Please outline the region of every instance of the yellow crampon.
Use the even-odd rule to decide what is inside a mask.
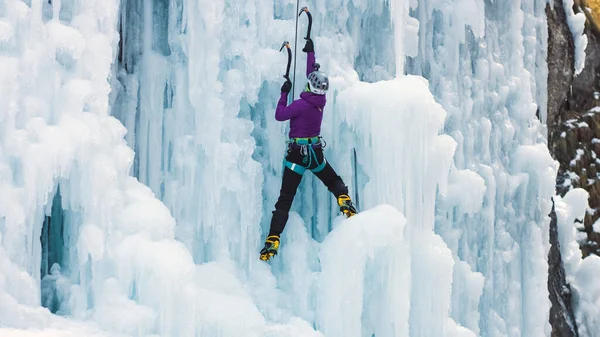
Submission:
[[[273,256],[277,255],[277,252],[279,247],[280,241],[280,237],[276,235],[272,235],[267,237],[264,248],[261,250],[260,255],[260,259],[264,261],[269,261]]]
[[[338,204],[340,207],[340,211],[348,218],[356,214],[357,212],[352,202],[350,197],[348,195],[342,194],[337,199]]]

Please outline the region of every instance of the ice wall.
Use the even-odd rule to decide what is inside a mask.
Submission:
[[[279,188],[286,126],[275,122],[272,115],[287,57],[276,52],[283,39],[292,40],[295,15],[294,2],[277,3],[274,8],[262,2],[212,4],[197,11],[195,5],[170,4],[167,24],[155,15],[156,11],[166,12],[160,2],[124,2],[122,14],[123,34],[130,37],[140,30],[139,39],[126,39],[119,76],[126,89],[117,96],[115,113],[137,137],[128,139],[138,154],[134,173],[157,193],[173,211],[181,240],[187,243],[197,263],[229,255],[243,269],[254,262],[261,226],[265,233]],[[333,88],[324,123],[324,135],[331,145],[327,150],[329,159],[350,185],[353,180],[349,156],[356,147],[361,171],[359,186],[351,186],[360,192],[364,210],[385,202],[402,210],[416,229],[411,231],[413,276],[411,320],[415,336],[459,331],[449,316],[453,259],[440,238],[432,237],[437,182],[445,183],[456,143],[448,137],[436,138],[444,123],[445,112],[434,101],[425,82],[415,79],[398,80],[372,87],[359,83],[353,65],[357,53],[355,41],[360,17],[373,20],[374,28],[379,28],[378,16],[396,24],[374,49],[393,41],[393,47],[382,61],[392,63],[401,77],[404,67],[404,54],[416,55],[418,22],[409,16],[409,2],[385,3],[341,3],[312,5],[318,60],[329,73]],[[292,302],[292,312],[310,321],[334,312],[314,312],[315,294],[306,275],[320,271],[312,253],[302,246],[321,241],[333,226],[337,211],[330,195],[316,179],[307,174],[294,206],[307,224],[310,240],[300,239],[304,231],[290,230],[295,237],[284,236],[283,246],[292,246],[298,253],[294,256],[282,251],[283,266],[274,261],[275,273]],[[164,99],[151,98],[168,105],[155,104],[150,108],[142,87],[131,95],[128,83],[143,83],[145,78],[159,75],[151,84],[155,94],[166,88]],[[471,172],[459,171],[474,193],[466,207],[477,210],[483,197],[483,179]],[[470,317],[476,314],[481,278],[463,266],[465,281],[471,289],[471,306],[463,311]],[[298,51],[296,88],[302,87],[305,57]],[[170,53],[165,54],[157,41],[167,30]],[[441,274],[429,283],[424,282],[433,268]],[[336,335],[344,330],[329,327],[330,319],[320,323]],[[170,72],[156,72],[166,62],[171,63]],[[432,252],[441,250],[447,255],[443,259]],[[397,101],[390,101],[388,96],[398,92]],[[250,126],[254,129],[236,128],[228,125]],[[434,306],[430,298],[444,299]],[[238,244],[251,250],[240,252]],[[434,325],[429,321],[433,314],[437,319]],[[258,161],[262,170],[253,170]],[[302,22],[300,36],[306,27]]]
[[[545,119],[547,69],[545,63],[547,32],[544,10],[547,1],[498,1],[492,2],[458,1],[450,3],[424,0],[413,13],[419,20],[419,56],[410,60],[409,72],[422,75],[429,79],[432,92],[448,113],[445,131],[458,142],[454,160],[455,168],[474,172],[484,178],[486,189],[481,210],[463,205],[466,196],[460,192],[441,194],[437,204],[436,231],[441,234],[457,258],[486,277],[479,306],[479,328],[482,336],[512,335],[545,335],[549,334],[547,285],[548,216],[557,167],[545,146],[545,130],[538,118]],[[461,313],[460,303],[469,297],[469,283],[457,282],[453,289],[453,318],[469,327],[475,322]],[[470,183],[474,180],[451,174],[450,181]],[[456,22],[467,25],[465,29],[457,29]]]
[[[286,126],[272,119],[287,56],[277,51],[283,40],[292,40],[297,13],[295,1],[198,1],[168,0],[76,1],[8,0],[0,3],[0,108],[9,113],[1,115],[0,166],[4,201],[0,208],[0,284],[0,327],[42,329],[50,335],[55,329],[124,335],[317,336],[460,336],[549,335],[546,286],[547,225],[556,167],[544,145],[544,130],[537,117],[545,119],[545,1],[350,1],[306,2],[314,15],[313,34],[319,63],[332,79],[322,134],[329,143],[325,154],[360,201],[360,216],[342,223],[330,193],[309,174],[303,179],[282,244],[281,254],[269,267],[256,259],[280,185]],[[65,239],[61,269],[45,266],[52,274],[42,275],[42,245],[38,240],[59,186]],[[55,296],[57,313],[71,315],[85,325],[62,319],[40,308],[40,289]],[[305,56],[300,52],[306,23],[303,15],[300,25],[295,88],[303,88]]]
[[[403,211],[407,219],[407,234],[410,238],[410,336],[455,335],[475,335],[478,328],[474,325],[466,329],[450,318],[454,263],[451,251],[439,236],[433,235],[436,193],[439,189],[444,193],[452,188],[461,188],[469,193],[469,197],[465,197],[464,204],[481,205],[485,186],[482,178],[469,171],[457,172],[466,179],[453,186],[447,185],[456,143],[451,137],[439,134],[444,124],[446,113],[429,92],[427,81],[419,76],[403,76],[394,80],[371,83],[359,82],[341,92],[337,98],[340,102],[336,109],[342,119],[355,134],[356,148],[363,172],[360,178],[366,182],[361,191],[364,207],[368,208],[381,203],[389,203]],[[462,309],[462,314],[471,318],[477,315],[477,305],[484,279],[463,266],[461,276],[469,285],[471,299],[476,306],[465,305]]]
[[[255,262],[262,209],[261,192],[264,180],[261,167],[253,158],[257,140],[251,134],[254,127],[249,117],[258,114],[250,108],[257,103],[264,73],[273,81],[279,76],[275,68],[282,60],[276,49],[260,48],[258,42],[247,38],[257,36],[276,45],[282,42],[284,29],[272,29],[272,5],[258,9],[254,3],[225,3],[212,1],[185,3],[181,1],[144,1],[128,0],[121,3],[121,27],[124,38],[117,77],[125,89],[117,92],[114,113],[131,132],[129,143],[137,153],[133,172],[163,200],[178,221],[177,233],[190,249],[197,263],[229,257],[247,266]],[[270,119],[272,129],[280,126]],[[274,166],[281,168],[279,161],[274,159]],[[238,118],[239,113],[246,114],[248,118]]]
[[[199,335],[222,336],[320,336],[307,322],[285,316],[277,321],[267,321],[258,308],[268,305],[269,285],[268,276],[255,280],[238,277],[238,266],[223,257],[208,264],[196,265],[190,252],[184,244],[175,240],[175,221],[167,207],[156,198],[150,189],[128,174],[134,162],[134,153],[124,140],[126,128],[110,114],[109,100],[111,67],[117,56],[118,1],[52,2],[8,0],[0,4],[0,81],[1,103],[0,167],[1,173],[0,204],[0,332],[3,336],[35,334],[39,336],[73,335],[108,336],[138,335],[187,336]],[[53,266],[42,266],[43,253],[49,246],[62,248],[62,255]],[[46,222],[61,222],[63,230],[59,234],[52,230],[40,239]],[[254,270],[257,276],[268,274],[265,265],[257,265]],[[72,319],[53,315],[41,305]],[[243,243],[229,243],[243,250]],[[275,308],[274,315],[283,315],[279,308]]]
[[[126,2],[122,16],[125,37],[146,29],[150,19],[156,32],[124,45],[122,61],[120,74],[120,83],[140,83],[165,61],[172,62],[171,72],[153,83],[155,93],[167,87],[167,100],[172,101],[164,111],[128,105],[120,103],[136,101],[143,106],[145,94],[141,90],[132,96],[125,90],[117,97],[115,114],[138,135],[129,142],[139,153],[134,173],[161,195],[178,220],[179,232],[199,263],[228,253],[241,268],[258,251],[259,217],[249,223],[256,206],[264,214],[262,224],[265,230],[279,188],[285,127],[271,118],[286,58],[275,51],[284,39],[291,40],[295,15],[292,3],[272,8],[258,3],[211,7],[199,14],[194,7],[169,6],[169,23],[167,29],[160,19],[152,18],[157,3]],[[331,69],[330,74],[337,87],[331,98],[350,85],[358,85],[339,100],[349,106],[361,107],[365,120],[350,117],[333,103],[328,111],[324,136],[331,141],[329,156],[350,183],[352,179],[347,155],[355,142],[361,140],[359,161],[373,170],[362,176],[363,183],[370,178],[378,181],[364,197],[366,209],[385,202],[390,203],[415,217],[414,223],[423,229],[413,233],[415,260],[415,270],[415,277],[406,282],[415,284],[414,303],[424,302],[424,306],[411,312],[415,334],[456,332],[458,328],[448,317],[453,263],[450,253],[439,238],[432,237],[435,192],[438,181],[445,179],[450,165],[454,143],[449,137],[436,139],[446,114],[434,101],[425,82],[413,79],[381,84],[380,90],[387,94],[397,90],[414,92],[412,104],[406,105],[407,96],[398,96],[398,101],[388,104],[370,106],[372,101],[384,101],[387,97],[374,88],[361,87],[352,66],[354,53],[347,54],[353,46],[349,35],[328,33],[315,37],[319,62]],[[283,240],[282,262],[273,262],[274,271],[287,303],[281,303],[294,313],[335,335],[347,333],[351,325],[340,328],[336,310],[320,307],[317,302],[321,296],[311,275],[319,272],[320,267],[313,251],[333,226],[336,213],[330,194],[308,174],[296,201],[296,209],[308,225],[308,233],[298,228],[299,219],[294,216]],[[326,24],[332,32],[344,26],[349,16],[344,3],[330,8],[316,8],[314,28]],[[385,138],[393,137],[396,129],[405,130],[406,149],[419,145],[423,150],[420,163],[413,163],[414,153],[392,143],[385,145]],[[389,335],[408,327],[407,317],[399,316],[398,330],[382,331],[382,322],[361,322],[360,316],[352,316],[354,322],[368,330],[375,329],[382,335]],[[147,36],[162,37],[164,28],[169,30],[170,54],[153,60],[162,53]],[[399,180],[400,192],[386,185],[386,173],[394,173],[394,165],[401,163],[406,172],[389,178]],[[401,4],[393,10],[396,20],[416,25],[408,16],[408,4]],[[171,125],[158,137],[150,134],[144,120]],[[231,158],[228,148],[261,163],[262,172],[247,171],[246,167],[256,163],[242,157]],[[254,248],[251,252],[238,255],[229,243],[242,243]],[[304,56],[298,52],[298,87],[303,86]],[[441,281],[436,278],[427,285],[420,279],[432,269],[439,270]],[[394,50],[404,51],[405,40],[417,41],[414,28],[411,36],[396,40]],[[231,130],[224,125],[243,124],[252,121],[254,129],[248,134],[242,129]],[[187,21],[193,15],[195,20],[205,15],[215,16],[216,22],[205,18],[196,27]],[[424,112],[414,118],[418,125],[405,122],[415,108]],[[238,176],[205,176],[207,171],[230,172]],[[372,120],[373,128],[351,129],[343,125],[370,124]],[[193,91],[190,86],[201,76],[202,90]],[[221,63],[210,65],[206,76],[206,63],[217,55]],[[331,11],[343,13],[330,22],[324,21]],[[396,160],[387,160],[384,150],[396,151]],[[373,134],[385,150],[369,145]],[[444,299],[432,308],[424,298]],[[185,137],[189,148],[175,147]],[[135,21],[127,21],[137,13],[147,13]],[[430,324],[431,313],[440,318],[436,324]],[[258,144],[256,149],[244,147],[247,141]],[[203,193],[220,196],[209,200],[202,197]],[[264,182],[264,188],[250,182],[256,179]],[[408,298],[390,305],[408,305]],[[358,301],[350,310],[364,310]],[[433,253],[441,249],[447,254],[442,258]],[[378,4],[379,11],[389,10],[388,5]],[[399,56],[397,68],[401,69],[404,59]],[[378,189],[390,191],[377,197]],[[340,60],[334,60],[334,52],[339,52]],[[162,167],[160,175],[150,171]],[[425,196],[425,207],[417,201]],[[380,281],[365,278],[367,284]],[[147,141],[159,142],[148,148]],[[396,112],[393,122],[386,118]],[[338,267],[335,272],[349,272]],[[208,20],[211,29],[203,28]],[[405,32],[399,24],[398,34]],[[164,176],[164,182],[153,178]],[[205,255],[217,249],[218,254]],[[183,30],[191,33],[179,36]],[[480,182],[475,189],[484,188]],[[217,89],[212,95],[205,92]],[[190,191],[184,198],[182,191]]]

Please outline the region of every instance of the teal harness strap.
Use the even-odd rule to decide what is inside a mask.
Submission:
[[[313,156],[315,161],[318,165],[318,159],[313,147],[311,146],[314,144],[320,144],[320,137],[313,137],[309,138],[296,138],[291,140],[300,146],[309,148],[307,155],[307,158],[304,159],[308,161],[308,164],[305,166],[290,162],[284,159],[284,165],[294,172],[298,174],[303,175],[307,168],[312,166]],[[318,173],[324,169],[327,163],[325,158],[323,158],[323,162],[316,167],[309,170],[314,173]]]
[[[290,161],[284,160],[284,165],[296,173],[300,175],[303,175],[306,169],[306,168],[301,165],[289,162]]]
[[[320,144],[320,137],[316,136],[318,137],[299,138],[293,138],[292,137],[291,142],[295,143],[299,145],[319,144]]]
[[[327,159],[323,158],[323,162],[313,169],[310,170],[314,173],[317,173],[324,169],[324,168],[326,164],[326,160]],[[318,160],[315,152],[312,146],[310,148],[310,153],[309,157],[313,157],[314,156],[316,164],[317,162],[318,164]]]

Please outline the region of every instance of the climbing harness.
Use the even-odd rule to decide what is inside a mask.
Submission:
[[[320,135],[316,137],[300,138],[292,138],[288,143],[288,148],[291,149],[292,144],[299,146],[301,155],[304,156],[302,165],[290,162],[284,159],[284,165],[293,171],[301,175],[308,169],[314,173],[317,173],[323,170],[327,162],[323,156],[323,162],[319,163],[317,155],[314,149],[314,146],[320,146],[322,149],[326,147],[326,143]],[[310,168],[313,166],[313,160],[316,165],[314,168]]]

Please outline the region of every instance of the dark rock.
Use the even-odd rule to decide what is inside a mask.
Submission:
[[[557,220],[553,200],[552,210],[550,214],[551,219],[550,226],[550,242],[551,246],[548,257],[549,269],[548,285],[549,295],[551,302],[550,317],[550,321],[552,328],[551,337],[561,337],[578,336],[571,303],[571,292],[569,284],[566,283],[565,275],[560,252],[560,244],[558,240],[557,225]]]
[[[581,106],[571,101],[575,97],[571,90],[574,78],[574,54],[575,50],[572,34],[568,25],[562,1],[556,1],[551,5],[546,5],[546,11],[548,22],[548,108],[547,118],[548,132],[548,146],[552,155],[561,163],[557,180],[557,193],[563,195],[576,184],[582,182],[587,185],[587,172],[581,170],[581,160],[574,160],[583,138],[589,143],[593,137],[593,129],[589,127],[582,133],[577,131],[585,129],[579,127],[583,115],[574,109]],[[551,305],[549,321],[552,327],[551,337],[569,337],[578,335],[571,302],[571,293],[569,285],[566,281],[565,274],[560,253],[560,247],[557,236],[557,220],[553,202],[550,227],[550,242],[551,246],[548,258],[549,267],[548,288]],[[569,174],[570,171],[576,175]],[[579,176],[578,180],[573,178]]]
[[[563,9],[561,1],[555,1],[553,6],[548,4],[546,7],[546,12],[548,23],[548,54],[547,58],[548,68],[548,94],[547,121],[549,136],[549,142],[550,150],[553,150],[552,146],[556,145],[557,140],[560,136],[557,126],[562,124],[563,118],[567,116],[561,112],[568,110],[568,97],[574,73],[574,45],[571,33],[567,23],[566,14]]]
[[[591,109],[600,106],[600,32],[594,20],[600,13],[584,11],[588,20],[585,29],[587,40],[585,67],[580,74],[574,76],[574,45],[571,31],[568,26],[562,2],[554,2],[554,6],[546,5],[549,32],[548,47],[548,65],[549,69],[548,86],[548,118],[549,148],[555,159],[559,161],[560,167],[557,179],[557,193],[563,195],[575,186],[586,189],[590,195],[589,200],[590,210],[584,221],[587,239],[580,243],[584,258],[591,253],[600,254],[599,250],[590,247],[600,247],[599,234],[593,232],[592,224],[600,218],[600,187],[596,184],[600,178],[598,174],[597,161],[600,155],[600,111]],[[579,5],[596,9],[600,9],[600,1],[581,1],[577,1],[574,10],[580,12]],[[583,152],[578,155],[578,150]]]

